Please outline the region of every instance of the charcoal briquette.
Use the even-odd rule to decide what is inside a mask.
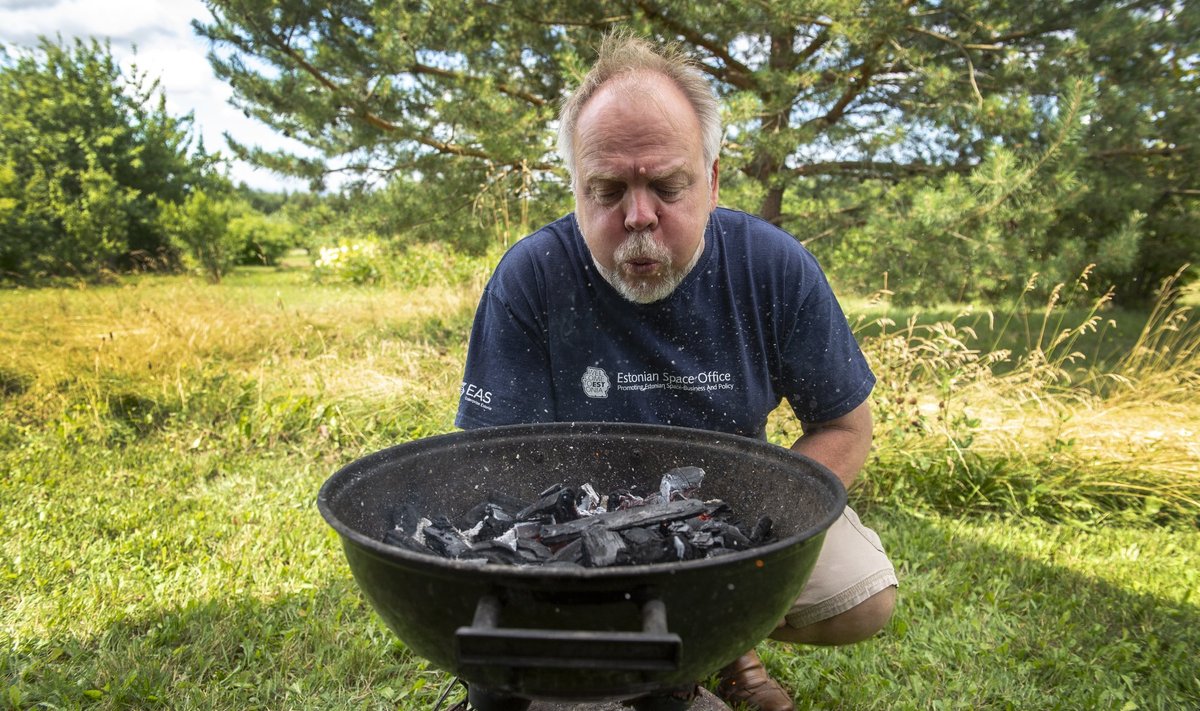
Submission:
[[[756,521],[748,538],[754,545],[758,545],[768,541],[772,535],[773,523],[771,517],[763,516]]]
[[[761,517],[749,529],[733,523],[729,505],[721,500],[702,501],[695,497],[705,472],[698,467],[677,467],[662,476],[659,491],[640,496],[630,489],[618,489],[600,497],[589,483],[581,485],[578,490],[561,483],[548,487],[532,502],[493,491],[453,521],[442,513],[423,520],[417,507],[407,502],[388,511],[391,527],[382,537],[385,544],[428,555],[495,564],[605,567],[615,565],[645,565],[726,555],[772,541],[774,524],[768,516]]]
[[[577,538],[554,551],[549,562],[552,563],[569,563],[583,565],[583,542],[581,538]]]
[[[384,534],[382,541],[387,544],[401,548],[412,552],[430,555],[439,555],[427,546],[421,543],[408,534],[398,529],[391,529]]]
[[[692,498],[701,485],[705,474],[702,468],[694,466],[686,466],[673,469],[665,473],[661,479],[659,494],[663,501],[669,501],[680,498]]]
[[[407,503],[393,507],[388,513],[390,528],[411,536],[415,533],[420,520],[422,517],[417,508],[412,503]]]
[[[584,565],[588,567],[606,567],[615,564],[619,554],[625,550],[625,545],[620,535],[615,532],[600,526],[586,528],[581,535]]]

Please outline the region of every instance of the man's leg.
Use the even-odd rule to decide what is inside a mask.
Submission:
[[[893,612],[896,596],[896,586],[888,586],[852,608],[828,618],[816,621],[798,629],[790,626],[785,618],[771,635],[772,639],[790,643],[832,646],[850,644],[866,640],[878,633],[887,623]]]
[[[826,537],[810,578],[777,630],[771,636],[782,641],[826,645],[848,644],[869,638],[885,626],[894,608],[897,580],[894,568],[887,556],[876,533],[862,524],[855,511],[847,507],[826,533]]]
[[[894,609],[897,581],[894,569],[886,555],[875,532],[863,526],[856,513],[848,507],[827,532],[825,541],[809,581],[771,638],[784,642],[823,645],[848,644],[868,639],[885,626]],[[741,703],[759,711],[791,711],[794,707],[789,693],[768,676],[753,648],[721,671],[720,695],[728,701]]]

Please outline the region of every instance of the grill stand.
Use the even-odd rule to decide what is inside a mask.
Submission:
[[[471,708],[477,711],[502,711],[506,709],[517,709],[524,711],[649,711],[684,709],[691,711],[733,711],[730,707],[706,689],[701,689],[700,693],[691,705],[658,707],[650,706],[628,706],[621,702],[580,703],[570,703],[563,704],[543,701],[514,700],[525,704],[520,706],[478,706],[475,694],[477,690],[471,690],[470,702]],[[506,699],[490,697],[484,703],[495,701],[504,703]],[[638,699],[639,703],[647,699]]]
[[[615,668],[638,669],[677,668],[680,645],[679,636],[667,632],[666,611],[661,600],[640,595],[642,599],[640,610],[643,628],[640,633],[597,633],[593,632],[515,629],[500,627],[499,620],[503,603],[495,596],[484,596],[478,601],[472,625],[455,631],[462,665],[514,667],[568,664],[585,668]],[[476,711],[604,711],[609,708],[631,711],[719,711],[729,708],[715,697],[691,685],[646,695],[614,706],[589,704],[547,705],[474,685],[468,685],[468,703]],[[693,702],[706,696],[711,700],[698,705]]]

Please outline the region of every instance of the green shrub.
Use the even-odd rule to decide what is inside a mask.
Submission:
[[[344,240],[335,246],[319,248],[318,257],[314,263],[313,278],[320,283],[341,283],[359,285],[380,283],[385,273],[384,256],[379,242],[375,237],[357,240]]]

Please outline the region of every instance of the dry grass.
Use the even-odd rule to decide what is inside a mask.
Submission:
[[[1001,324],[984,337],[968,322],[969,310],[952,319],[924,325],[913,315],[899,328],[885,316],[875,325],[880,334],[864,339],[864,348],[881,378],[875,400],[883,431],[877,449],[877,468],[910,467],[921,478],[971,482],[956,492],[946,483],[917,484],[937,489],[943,505],[990,510],[1028,508],[1032,511],[1075,509],[1102,516],[1125,506],[1160,511],[1164,501],[1174,514],[1195,522],[1200,514],[1200,474],[1196,463],[1200,448],[1200,326],[1171,279],[1164,283],[1160,298],[1130,348],[1109,367],[1094,363],[1079,346],[1080,338],[1114,325],[1103,315],[1112,293],[1101,294],[1075,323],[1063,324],[1060,300],[1064,287],[1055,288],[1049,301],[1030,318],[1021,303],[1005,317],[989,316],[988,323]],[[978,344],[1000,342],[1007,327],[1021,328],[1028,336],[1019,353]],[[890,495],[885,473],[878,472],[866,489],[875,495]],[[1086,271],[1075,287],[1086,291]]]
[[[204,396],[203,380],[216,376],[254,382],[260,401],[294,393],[309,393],[325,401],[376,407],[456,388],[461,358],[458,329],[473,310],[475,296],[463,288],[431,287],[416,290],[315,288],[305,282],[283,283],[276,290],[232,281],[220,287],[182,277],[139,280],[127,286],[11,293],[0,301],[0,318],[7,326],[0,334],[0,371],[19,385],[30,416],[51,418],[83,393],[94,405],[117,393],[129,392],[188,408],[191,399]],[[429,324],[454,324],[439,331]]]

